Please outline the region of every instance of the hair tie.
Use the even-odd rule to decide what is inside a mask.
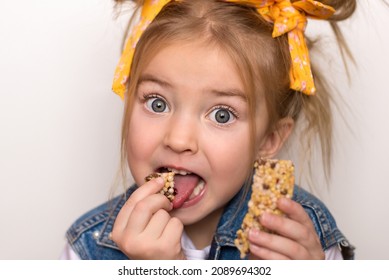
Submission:
[[[302,0],[291,3],[291,0],[224,0],[227,2],[250,5],[255,7],[260,15],[266,20],[274,24],[272,36],[274,38],[287,33],[292,65],[290,72],[290,88],[308,95],[314,94],[316,90],[311,69],[308,49],[304,35],[308,17],[316,19],[327,19],[335,13],[334,8],[317,1],[311,0]],[[141,17],[140,21],[135,27],[127,42],[115,72],[113,86],[112,90],[122,98],[124,98],[134,52],[137,43],[143,32],[165,5],[172,0],[145,0],[141,13]]]
[[[294,90],[302,92],[307,95],[313,95],[316,91],[312,74],[308,49],[305,39],[304,34],[307,22],[307,17],[318,19],[327,19],[334,14],[335,10],[332,6],[325,5],[320,2],[312,0],[302,0],[291,3],[291,0],[253,0],[249,1],[229,0],[225,0],[229,2],[251,5],[257,8],[258,13],[266,20],[274,24],[272,36],[274,38],[287,33],[288,37],[289,48],[292,64],[290,71],[290,88]]]
[[[112,89],[116,94],[118,94],[123,100],[126,89],[129,76],[135,48],[141,36],[148,26],[154,19],[165,5],[171,1],[169,0],[145,0],[141,12],[140,21],[134,28],[129,38],[128,39],[118,64],[115,71],[114,79]]]

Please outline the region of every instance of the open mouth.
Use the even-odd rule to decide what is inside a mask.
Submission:
[[[189,206],[194,204],[201,199],[205,185],[205,181],[198,175],[194,173],[184,170],[180,170],[166,167],[162,167],[156,171],[160,173],[171,172],[175,172],[174,181],[175,196],[173,202],[173,208],[181,208],[184,204]]]

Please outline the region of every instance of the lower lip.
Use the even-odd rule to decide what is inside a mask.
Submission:
[[[190,207],[198,203],[203,197],[206,191],[206,184],[204,184],[204,186],[200,193],[198,194],[200,195],[198,195],[192,199],[185,201],[181,207],[181,208],[185,208]]]

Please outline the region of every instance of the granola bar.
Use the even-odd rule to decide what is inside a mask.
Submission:
[[[255,162],[255,173],[253,177],[252,190],[252,194],[249,202],[248,203],[248,211],[243,220],[241,227],[237,232],[237,237],[234,242],[241,254],[241,258],[244,258],[249,252],[249,248],[248,233],[251,228],[255,228],[264,231],[269,232],[269,230],[262,226],[259,221],[261,216],[264,212],[268,212],[279,215],[283,215],[282,211],[277,208],[277,202],[280,197],[286,197],[291,198],[293,194],[294,180],[294,166],[292,162],[288,160],[262,160],[259,162]]]

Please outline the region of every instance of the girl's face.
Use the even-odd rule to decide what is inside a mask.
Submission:
[[[171,215],[177,217],[186,225],[194,224],[214,213],[219,214],[226,203],[240,190],[251,168],[250,123],[247,100],[242,81],[230,57],[219,48],[202,43],[188,43],[180,42],[168,46],[159,51],[141,73],[132,112],[127,143],[127,153],[129,166],[135,181],[139,186],[143,185],[145,177],[151,173],[172,169],[192,173],[185,176],[176,176],[177,200]],[[264,138],[268,118],[265,106],[263,102],[257,106],[257,137]]]

